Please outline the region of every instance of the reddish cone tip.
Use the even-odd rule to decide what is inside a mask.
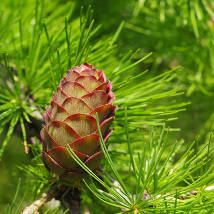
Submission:
[[[59,176],[60,180],[68,182],[76,182],[86,177],[88,175],[84,171],[71,157],[67,150],[67,145],[68,143],[77,156],[92,170],[96,170],[99,166],[103,156],[100,145],[96,117],[96,112],[99,117],[99,124],[104,141],[106,141],[112,132],[109,128],[114,116],[117,107],[112,104],[115,97],[112,91],[112,84],[107,80],[105,75],[102,70],[95,69],[94,66],[86,63],[68,70],[67,74],[60,83],[56,93],[54,93],[52,101],[45,114],[45,125],[41,132],[41,136],[43,144],[42,160],[49,171]]]

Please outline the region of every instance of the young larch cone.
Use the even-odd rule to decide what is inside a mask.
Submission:
[[[105,143],[111,133],[109,129],[110,124],[114,118],[114,113],[116,109],[116,106],[112,104],[114,97],[111,83],[106,78],[102,70],[95,69],[92,65],[86,63],[68,70],[67,75],[62,80],[58,88],[56,93],[54,93],[52,101],[45,114],[45,125],[41,132],[41,136],[43,144],[43,149],[42,158],[44,163],[48,170],[57,175],[59,175],[60,179],[66,181],[77,181],[87,176],[83,169],[72,158],[67,150],[69,144],[75,154],[92,170],[97,169],[103,156],[103,153],[101,149],[96,118],[96,112],[99,117],[99,124],[104,141]]]

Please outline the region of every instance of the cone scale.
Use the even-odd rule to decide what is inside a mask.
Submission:
[[[106,78],[102,70],[95,69],[92,65],[86,63],[79,66],[77,66],[68,71],[66,76],[61,81],[56,93],[54,93],[51,103],[45,114],[45,124],[41,132],[41,137],[43,145],[42,159],[47,169],[53,173],[59,176],[60,180],[71,182],[80,180],[88,175],[73,159],[67,151],[67,144],[71,147],[74,153],[92,170],[97,169],[103,156],[103,153],[100,146],[98,130],[96,118],[97,113],[99,117],[99,124],[103,139],[106,142],[111,133],[109,129],[111,123],[114,118],[114,113],[116,109],[116,106],[112,104],[114,97],[111,83]]]

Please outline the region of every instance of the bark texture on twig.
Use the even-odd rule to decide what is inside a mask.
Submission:
[[[44,204],[45,204],[51,200],[56,196],[57,192],[51,191],[47,193],[43,193],[41,198],[35,201],[30,205],[23,210],[22,214],[39,214],[38,210],[44,206]]]
[[[80,190],[76,188],[68,188],[67,186],[67,190],[65,190],[61,193],[63,193],[60,198],[56,198],[61,201],[62,207],[63,205],[64,210],[68,210],[67,214],[81,214],[81,203]]]
[[[60,201],[64,211],[69,211],[66,213],[71,214],[81,214],[81,209],[80,204],[81,200],[80,196],[80,192],[77,188],[73,188],[64,186],[58,187],[60,188],[55,187],[52,189],[47,193],[43,193],[41,198],[40,198],[32,203],[32,204],[28,206],[23,210],[22,214],[39,214],[39,209],[40,209],[48,202],[55,198],[55,199]]]

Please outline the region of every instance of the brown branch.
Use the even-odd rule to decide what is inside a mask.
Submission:
[[[46,203],[53,199],[58,193],[54,190],[52,190],[47,193],[43,193],[41,198],[40,198],[32,203],[32,204],[25,208],[22,212],[22,214],[39,214],[39,209],[43,207]]]
[[[80,192],[77,188],[73,188],[65,186],[61,186],[59,187],[53,187],[49,192],[45,193],[42,194],[41,198],[40,198],[32,203],[32,204],[28,206],[23,210],[22,214],[39,214],[39,210],[48,202],[55,198],[55,199],[60,201],[64,211],[69,211],[66,213],[71,214],[81,214],[81,209],[80,204],[81,200],[80,196]]]
[[[68,210],[68,214],[81,214],[81,205],[80,190],[76,188],[65,187],[63,188],[68,188],[61,193],[63,193],[59,199],[57,197],[57,199],[61,201],[61,205],[63,206],[64,210]]]

